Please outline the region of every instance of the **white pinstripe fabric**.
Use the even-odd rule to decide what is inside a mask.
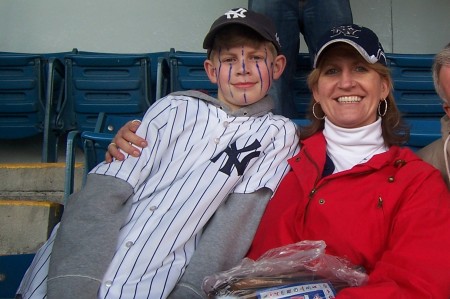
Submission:
[[[133,186],[135,194],[131,211],[120,233],[116,254],[105,275],[98,298],[166,298],[182,274],[194,250],[202,228],[229,193],[250,193],[263,187],[275,190],[288,168],[286,160],[296,153],[298,141],[293,123],[286,118],[268,113],[259,117],[247,116],[230,116],[219,107],[211,104],[212,98],[206,97],[207,101],[180,95],[169,95],[152,106],[145,116],[137,133],[146,138],[149,144],[138,158],[129,157],[124,161],[98,165],[92,172],[121,178]],[[229,175],[219,170],[227,165],[228,155],[222,152],[234,142],[238,150],[253,144],[256,139],[260,144],[259,148],[238,154],[240,162],[251,152],[260,151],[260,156],[249,160],[244,175],[239,175],[234,164]],[[23,290],[27,288],[29,277],[35,277],[27,289],[31,290],[43,279],[35,270],[22,282]],[[37,269],[44,264],[49,250],[38,253],[37,258],[43,261],[33,268]],[[45,283],[37,290],[45,294]],[[215,162],[210,161],[217,156]]]

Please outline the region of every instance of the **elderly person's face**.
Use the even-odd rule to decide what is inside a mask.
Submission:
[[[320,72],[318,82],[312,88],[313,94],[315,101],[320,103],[322,109],[330,121],[337,126],[348,128],[354,128],[364,126],[373,123],[377,118],[377,109],[380,101],[388,96],[389,92],[389,86],[387,80],[382,77],[374,70],[370,66],[354,48],[349,45],[343,43],[339,43],[329,47],[322,55],[321,60],[318,67]]]

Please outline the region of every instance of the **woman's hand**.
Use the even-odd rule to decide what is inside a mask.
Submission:
[[[113,158],[121,161],[124,160],[125,156],[119,149],[119,148],[125,152],[135,157],[140,156],[140,150],[133,145],[143,148],[148,145],[146,140],[142,138],[135,134],[137,130],[141,123],[139,120],[134,120],[126,123],[117,133],[110,144],[108,145],[108,149],[105,155],[105,161],[108,163],[112,162]]]

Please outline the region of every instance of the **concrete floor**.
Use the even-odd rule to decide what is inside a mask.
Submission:
[[[42,152],[42,135],[38,135],[33,137],[21,139],[13,140],[0,140],[0,163],[37,163],[41,162]],[[66,138],[60,138],[58,145],[58,162],[65,162]],[[83,162],[83,154],[81,149],[77,149],[76,154],[76,162]]]

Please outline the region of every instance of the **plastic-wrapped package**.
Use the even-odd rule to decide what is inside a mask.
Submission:
[[[209,298],[219,298],[223,296],[233,296],[233,298],[306,298],[333,298],[342,288],[365,285],[368,278],[364,271],[343,258],[325,254],[326,245],[324,241],[303,241],[270,250],[255,261],[247,258],[243,259],[241,263],[229,270],[206,277],[203,283],[203,289]]]

